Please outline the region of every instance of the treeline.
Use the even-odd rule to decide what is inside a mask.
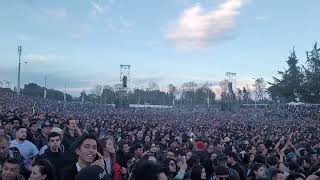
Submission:
[[[147,89],[135,89],[128,92],[128,102],[131,104],[140,104],[163,105],[207,105],[208,103],[213,104],[215,101],[216,96],[214,92],[210,89],[208,85],[200,85],[194,82],[187,82],[183,84],[180,88],[178,88],[172,84],[168,85],[167,90],[165,91],[161,91],[157,83],[151,82]],[[77,101],[81,101],[90,102],[96,104],[113,104],[118,101],[121,97],[121,92],[116,89],[118,88],[107,85],[105,86],[97,85],[88,95],[83,91]]]
[[[273,77],[273,81],[268,89],[268,91],[273,100],[283,103],[292,102],[318,103],[320,103],[320,50],[317,43],[315,43],[312,49],[306,52],[305,62],[303,65],[299,65],[299,60],[296,55],[295,48],[291,51],[287,61],[286,60],[288,67],[283,71],[278,72],[279,77]]]
[[[188,106],[201,105],[214,104],[216,96],[214,92],[210,88],[208,84],[200,85],[194,82],[187,82],[183,84],[180,88],[178,88],[172,84],[168,86],[166,91],[161,91],[157,83],[151,82],[147,89],[136,89],[128,91],[128,102],[131,104],[140,104],[163,105],[183,105]],[[66,97],[67,101],[82,102],[96,104],[114,104],[118,102],[123,96],[117,87],[113,87],[109,85],[101,86],[103,85],[98,85],[93,88],[89,94],[83,91],[79,97],[73,97],[67,93]],[[21,92],[22,94],[34,97],[44,98],[44,88],[35,83],[30,83],[25,85]],[[47,99],[59,101],[64,101],[64,93],[60,91],[52,89],[47,89]]]
[[[21,89],[21,93],[28,96],[39,97],[44,97],[44,87],[42,87],[35,83],[31,83],[24,85],[24,87],[25,88]],[[47,96],[46,94],[47,99],[55,100],[60,101],[64,101],[64,93],[60,91],[52,89],[47,89]],[[72,96],[68,94],[66,94],[66,100],[68,101],[72,101]]]

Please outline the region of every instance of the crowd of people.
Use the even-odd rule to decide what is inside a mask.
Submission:
[[[189,111],[177,109],[116,109],[108,107],[80,104],[64,103],[38,98],[23,96],[18,96],[13,92],[0,88],[0,180],[96,180],[100,179],[117,180],[242,180],[298,180],[302,179],[315,180],[320,180],[320,122],[320,108],[316,106],[292,106],[282,105],[259,109],[251,108],[241,109],[237,113],[214,111]]]

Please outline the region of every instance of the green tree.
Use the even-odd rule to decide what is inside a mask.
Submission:
[[[273,100],[279,100],[283,102],[289,102],[296,101],[301,98],[302,86],[303,78],[303,74],[301,73],[301,69],[298,65],[298,59],[296,55],[294,48],[290,53],[290,54],[287,61],[286,60],[288,67],[289,68],[284,71],[279,71],[278,73],[281,77],[279,78],[273,77],[274,81],[268,89],[268,91]]]
[[[304,69],[305,75],[305,79],[303,85],[304,88],[301,95],[302,100],[309,103],[320,103],[320,48],[318,48],[318,46],[316,42],[312,50],[306,52],[307,57],[306,66]]]

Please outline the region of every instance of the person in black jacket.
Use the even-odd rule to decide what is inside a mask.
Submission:
[[[228,160],[227,158],[228,163],[230,166],[230,168],[234,169],[238,174],[240,178],[240,180],[244,180],[246,179],[246,175],[245,168],[239,164],[239,156],[234,152],[230,152],[227,154]]]
[[[65,165],[64,161],[65,157],[64,154],[59,147],[61,143],[60,136],[61,135],[55,132],[53,132],[49,134],[48,139],[48,144],[49,148],[45,150],[44,154],[41,155],[37,158],[40,159],[46,159],[50,161],[56,170],[58,179],[60,179],[64,165]],[[37,160],[36,161],[37,163]]]
[[[65,151],[69,151],[71,147],[71,146],[77,139],[77,138],[81,136],[82,134],[80,130],[77,125],[75,120],[71,118],[67,122],[67,126],[65,130],[62,144],[64,145],[65,149]]]
[[[52,128],[52,124],[51,126],[50,122],[45,122],[41,124],[41,133],[39,135],[35,140],[35,145],[36,145],[38,149],[40,149],[44,146],[47,145],[48,140],[48,136],[50,133]]]
[[[128,142],[124,141],[119,144],[119,149],[116,153],[116,162],[122,167],[126,167],[127,163],[129,159],[129,151],[130,147]]]
[[[102,155],[97,151],[97,141],[95,137],[90,135],[84,135],[80,137],[80,138],[76,143],[76,149],[75,151],[78,156],[78,160],[77,163],[68,168],[67,168],[63,171],[62,180],[74,180],[76,176],[79,172],[82,169],[91,165],[97,165],[103,168],[104,168],[104,163]]]

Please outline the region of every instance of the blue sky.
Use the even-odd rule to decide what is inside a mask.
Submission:
[[[22,83],[31,82],[43,84],[44,74],[47,74],[49,88],[62,89],[67,82],[69,93],[76,95],[83,89],[89,91],[95,84],[114,84],[119,82],[119,64],[131,64],[131,86],[146,88],[149,81],[157,81],[163,90],[170,82],[179,85],[184,82],[191,81],[202,83],[206,81],[215,82],[223,80],[227,71],[236,72],[239,86],[253,83],[252,77],[263,77],[269,81],[278,70],[282,70],[290,51],[294,45],[301,63],[305,61],[305,51],[311,49],[313,44],[320,39],[320,25],[318,15],[319,0],[172,0],[137,0],[57,0],[53,1],[37,0],[11,0],[2,2],[0,9],[0,80],[8,80],[15,85],[17,77],[17,45],[23,45],[22,59],[29,62],[22,65]]]

